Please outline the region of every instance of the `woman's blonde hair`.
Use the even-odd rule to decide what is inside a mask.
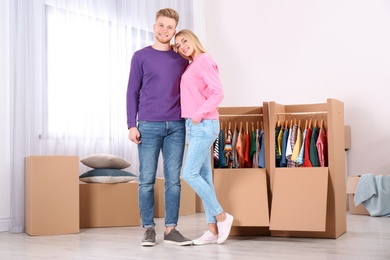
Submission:
[[[176,37],[181,36],[191,43],[191,45],[193,45],[195,52],[199,53],[205,53],[206,51],[205,49],[198,38],[191,30],[187,29],[182,29],[175,35],[175,39],[176,41]],[[183,57],[188,60],[192,61],[192,57],[191,56],[187,57],[188,56],[180,55]]]

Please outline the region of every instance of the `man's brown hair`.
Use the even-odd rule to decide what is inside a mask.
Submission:
[[[176,27],[179,21],[179,15],[174,9],[168,8],[163,8],[165,9],[160,9],[156,14],[156,21],[160,16],[171,18],[175,20],[176,22]]]

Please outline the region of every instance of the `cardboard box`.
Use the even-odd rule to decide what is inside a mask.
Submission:
[[[79,158],[76,156],[32,156],[25,158],[25,232],[30,235],[50,235],[79,233]]]
[[[347,190],[348,202],[349,210],[350,214],[365,215],[370,215],[368,211],[366,209],[362,204],[355,206],[354,201],[354,196],[360,177],[358,176],[350,176],[348,177],[347,186]]]
[[[196,214],[196,194],[192,188],[181,178],[181,195],[179,215],[183,216],[185,215]],[[164,189],[164,178],[157,178],[155,184],[154,188],[155,194],[154,192],[155,206],[154,217],[160,218],[161,217],[165,217]]]
[[[96,183],[80,184],[80,228],[103,227],[126,226],[136,226],[140,225],[140,212],[138,204],[138,182],[130,182],[126,183],[120,183],[112,184]]]

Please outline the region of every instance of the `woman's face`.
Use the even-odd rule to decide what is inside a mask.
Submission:
[[[192,57],[193,59],[195,52],[195,50],[193,46],[187,39],[180,35],[175,38],[175,43],[177,48],[180,53],[181,54],[187,57]]]

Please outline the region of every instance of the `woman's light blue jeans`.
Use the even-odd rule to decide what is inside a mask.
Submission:
[[[207,223],[216,223],[216,219],[215,216],[223,212],[223,210],[217,199],[213,183],[211,163],[211,147],[218,136],[220,129],[219,120],[203,120],[198,124],[193,124],[190,119],[186,119],[186,124],[188,136],[188,149],[186,154],[183,172],[183,178],[194,190],[202,200],[205,211]]]
[[[165,201],[165,226],[177,226],[178,218],[179,214],[181,186],[180,181],[180,173],[182,165],[185,143],[185,137],[186,133],[185,124],[185,120],[179,121],[151,122],[139,121],[137,126],[141,136],[141,142],[138,146],[139,160],[140,164],[139,169],[140,173],[139,180],[139,205],[141,214],[142,226],[145,228],[151,228],[155,226],[154,217],[154,186],[156,177],[156,173],[160,151],[162,151],[165,189],[164,193]]]

